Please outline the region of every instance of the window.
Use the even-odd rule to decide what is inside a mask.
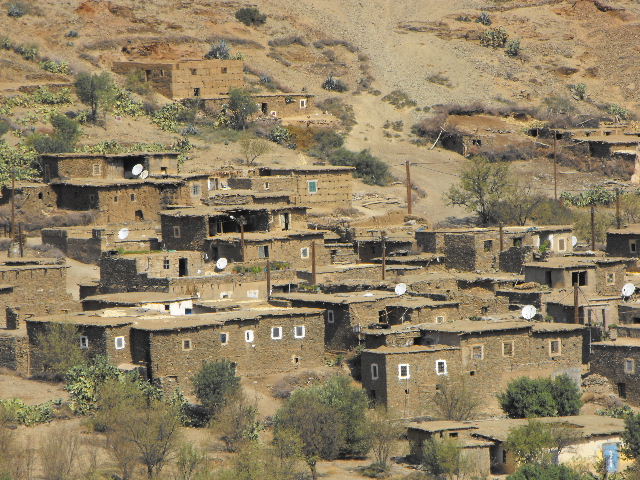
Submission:
[[[572,285],[574,285],[583,286],[587,284],[587,272],[585,271],[575,271],[577,272],[572,272]]]
[[[633,239],[635,240],[629,240],[629,252],[632,253],[637,253],[637,240]]]
[[[246,330],[245,333],[245,341],[249,343],[252,343],[254,340],[254,331],[252,330]]]
[[[164,258],[163,263],[163,269],[168,270],[166,269],[170,269],[171,263],[169,258]]]
[[[437,360],[435,369],[437,375],[447,375],[447,364],[445,360]]]
[[[484,243],[484,251],[487,252],[488,252],[492,251],[493,247],[493,241],[491,240],[485,240]]]
[[[264,182],[263,186],[264,190],[269,190],[270,188],[270,183],[268,182]]]
[[[230,299],[232,296],[232,292],[230,291],[222,291],[224,292],[220,292],[220,299]]]
[[[398,378],[401,379],[409,379],[410,377],[410,365],[408,364],[399,364],[398,367]]]
[[[379,377],[379,369],[377,364],[373,363],[370,367],[371,367],[371,379],[373,380],[377,380]]]
[[[277,340],[281,339],[283,338],[282,327],[272,327],[271,330],[271,338]]]
[[[118,201],[118,195],[114,195],[113,200],[114,203],[117,203]]]
[[[514,238],[513,241],[513,246],[516,247],[521,247],[523,242],[522,238]]]
[[[306,334],[306,331],[305,326],[294,326],[294,338],[304,338]]]
[[[190,69],[191,75],[197,75],[197,70],[196,68],[192,68]]]
[[[181,230],[180,226],[173,226],[173,237],[176,238],[180,238],[181,236]]]
[[[300,249],[301,258],[305,259],[308,258],[309,258],[309,249],[308,247],[304,247]]]
[[[160,77],[164,77],[165,75],[165,71],[164,69],[160,69],[159,72]]]
[[[334,323],[335,319],[335,315],[333,310],[327,310],[327,323]]]
[[[318,181],[316,180],[309,180],[308,182],[307,180],[308,188],[308,192],[312,194],[314,194],[318,192]]]
[[[227,333],[220,333],[220,343],[223,345],[227,345],[229,340],[229,334]]]
[[[307,99],[301,99],[299,104],[301,109],[307,108]]]
[[[89,196],[89,200],[90,204],[95,204],[96,198],[95,194],[90,194]]]
[[[435,323],[440,324],[444,323],[445,321],[445,316],[436,316]]]
[[[131,193],[130,196],[130,200],[133,202],[137,201],[136,200],[136,195],[135,193]]]
[[[116,350],[120,350],[125,348],[125,337],[123,336],[118,336],[120,337],[115,337],[114,341],[115,343],[115,348]]]
[[[558,239],[558,251],[565,251],[566,249],[566,240],[562,238],[560,239]]]
[[[182,350],[187,351],[192,349],[192,341],[189,339],[185,339],[183,340],[182,341]]]
[[[626,358],[624,361],[624,373],[629,374],[634,374],[635,372],[635,360],[630,358]]]
[[[513,356],[514,350],[514,342],[512,341],[504,341],[506,342],[502,342],[502,355],[506,357],[510,357]]]
[[[201,188],[199,184],[193,184],[192,187],[192,195],[195,196],[199,196],[201,193]]]
[[[226,74],[228,71],[227,67],[221,67],[221,72],[222,74]]]
[[[617,385],[618,395],[621,399],[625,399],[627,398],[626,389],[626,384],[624,383],[618,383]]]
[[[561,355],[561,343],[560,339],[549,340],[549,352],[550,356]]]
[[[614,285],[615,283],[615,273],[607,273],[606,275],[606,279],[607,285]]]
[[[258,249],[258,257],[261,258],[269,258],[269,246],[267,245],[262,245],[257,247]]]
[[[259,298],[259,290],[248,290],[247,293],[247,298],[251,298],[255,299]]]
[[[471,359],[474,360],[482,360],[484,357],[484,346],[482,345],[475,345],[471,346]]]
[[[193,91],[193,96],[195,97],[199,97],[200,95],[200,90],[201,92],[200,88],[194,88]]]
[[[101,164],[93,164],[92,167],[92,175],[95,176],[100,176],[102,172],[101,171]]]
[[[88,349],[89,345],[89,340],[87,336],[81,336],[80,339],[80,348],[83,349]]]

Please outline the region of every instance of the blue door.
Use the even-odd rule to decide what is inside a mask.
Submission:
[[[614,473],[618,472],[619,466],[619,443],[609,443],[603,445],[603,456],[605,463],[607,473]]]

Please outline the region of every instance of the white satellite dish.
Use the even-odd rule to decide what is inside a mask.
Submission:
[[[204,259],[207,260],[209,259],[209,257],[207,253],[204,254]]]
[[[132,174],[136,176],[140,175],[143,172],[144,168],[142,164],[137,164],[133,166],[132,170]]]
[[[530,319],[534,318],[537,313],[537,309],[532,305],[527,305],[522,308],[522,309],[521,313],[523,318],[527,320],[532,320]]]
[[[147,170],[143,170],[140,174],[139,176],[141,179],[145,179],[149,176],[149,172]]]
[[[407,285],[404,283],[400,283],[395,286],[394,291],[396,295],[400,296],[406,293],[407,289]]]
[[[631,283],[628,283],[623,286],[622,291],[622,295],[625,297],[629,297],[633,295],[635,291],[635,285]]]
[[[122,228],[118,233],[118,237],[121,241],[122,240],[126,239],[129,235],[129,230],[126,228]]]
[[[227,259],[223,257],[221,258],[219,258],[216,262],[216,268],[220,270],[224,270],[226,267],[228,263]]]
[[[577,245],[578,241],[577,237],[576,236],[572,236],[571,239],[571,243],[574,248]]]
[[[363,296],[368,297],[373,297],[374,295],[373,293],[367,292],[369,293],[364,293]]]

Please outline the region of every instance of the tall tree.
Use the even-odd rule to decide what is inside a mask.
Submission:
[[[242,130],[246,130],[250,116],[258,111],[258,105],[252,97],[246,90],[240,89],[232,89],[229,94],[228,111],[231,117],[231,124],[235,129]]]
[[[114,94],[114,84],[111,76],[106,71],[99,74],[80,73],[76,78],[75,85],[77,96],[82,102],[91,108],[91,120],[96,123],[101,108],[104,112],[112,102]]]

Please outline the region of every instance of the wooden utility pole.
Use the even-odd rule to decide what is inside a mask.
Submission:
[[[412,188],[410,170],[410,163],[407,159],[405,163],[406,173],[406,182],[407,194],[406,192],[407,200],[407,212],[410,216],[412,213]]]
[[[595,206],[591,204],[591,213],[590,211],[591,219],[591,250],[595,252],[595,242],[596,244],[595,235]]]
[[[244,263],[245,259],[245,248],[244,227],[244,222],[240,218],[239,222],[241,238],[241,246],[242,260]]]
[[[575,325],[580,323],[579,318],[579,289],[578,282],[577,280],[574,284],[574,321]]]
[[[499,252],[502,253],[504,248],[503,226],[503,225],[501,222],[499,225]]]
[[[15,204],[15,170],[16,169],[12,168],[11,175],[12,190],[11,199],[11,217],[10,234],[12,239],[16,238],[15,237]]]
[[[553,136],[553,159],[554,181],[554,199],[556,202],[558,198],[557,193],[557,133],[554,129]]]
[[[271,295],[271,282],[270,261],[270,257],[267,257],[266,273],[266,277],[267,289],[266,296],[267,300],[269,300]]]
[[[617,229],[621,229],[621,225],[620,204],[620,189],[616,187],[616,221]]]
[[[22,225],[21,222],[18,226],[18,235],[19,251],[20,257],[24,257],[24,247],[22,231]]]
[[[384,231],[381,236],[382,250],[382,269],[381,274],[382,280],[385,280],[386,270],[386,237],[384,233]]]
[[[316,256],[315,241],[312,241],[311,245],[311,249],[312,271],[312,284],[315,285],[317,284],[317,280],[316,261]]]

